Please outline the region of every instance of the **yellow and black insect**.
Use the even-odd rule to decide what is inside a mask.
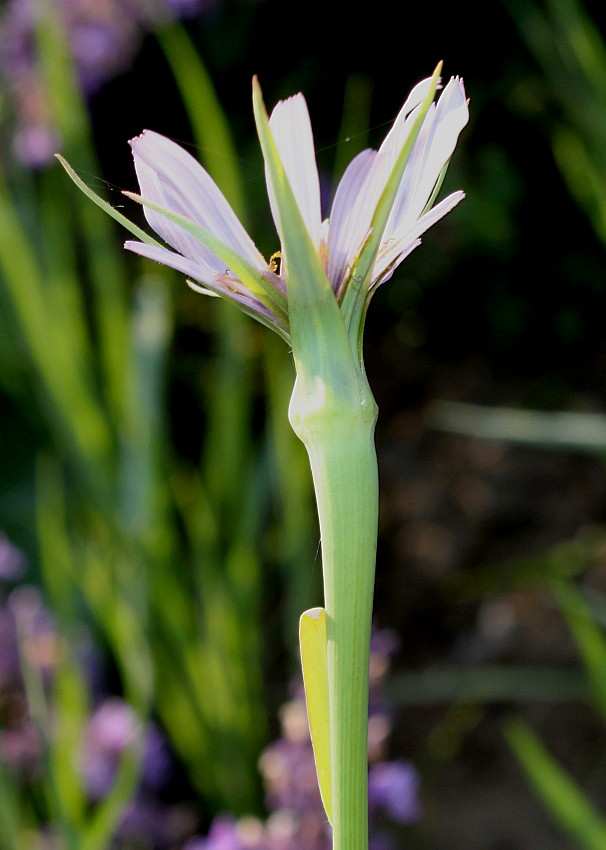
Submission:
[[[269,263],[269,267],[270,271],[278,275],[282,274],[281,273],[282,261],[282,256],[281,251],[277,251],[270,256]]]

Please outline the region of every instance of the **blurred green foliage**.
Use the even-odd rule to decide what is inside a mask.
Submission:
[[[29,446],[33,463],[19,473],[32,475],[37,525],[26,506],[12,521],[24,524],[24,541],[34,555],[64,642],[64,655],[56,670],[50,696],[28,665],[28,698],[46,756],[48,796],[39,817],[57,824],[66,848],[105,848],[138,780],[138,741],[124,755],[112,794],[90,812],[76,757],[90,711],[90,699],[73,637],[84,617],[103,637],[120,676],[123,695],[142,717],[157,715],[209,812],[225,809],[238,813],[258,810],[261,795],[255,762],[268,734],[262,672],[268,632],[285,629],[285,642],[291,651],[297,621],[283,625],[280,610],[267,610],[264,530],[271,507],[287,524],[288,540],[275,539],[269,561],[289,569],[289,614],[310,604],[315,577],[307,566],[314,556],[309,473],[285,417],[290,366],[285,351],[278,354],[237,311],[213,304],[212,359],[198,363],[205,380],[195,379],[205,420],[194,463],[174,450],[166,415],[175,320],[172,275],[143,263],[137,269],[123,253],[111,221],[67,183],[56,167],[35,175],[8,163],[0,177],[0,257],[4,351],[0,381],[38,433]],[[160,41],[183,96],[200,148],[210,151],[208,166],[244,217],[244,202],[230,132],[205,70],[186,33],[175,25],[162,31]],[[63,153],[88,175],[99,173],[85,107],[74,76],[59,20],[48,4],[38,23],[40,58],[51,93],[52,114],[63,139]],[[266,362],[273,414],[261,428],[254,423],[256,386]],[[21,825],[6,779],[2,808],[10,813],[9,847],[21,846],[32,810]]]

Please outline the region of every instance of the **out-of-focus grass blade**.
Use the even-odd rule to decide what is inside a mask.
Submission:
[[[606,638],[593,616],[590,608],[580,592],[572,583],[563,581],[552,582],[552,589],[573,636],[583,663],[595,704],[606,721]]]
[[[90,812],[86,799],[79,761],[81,757],[91,708],[85,673],[76,658],[80,619],[76,599],[87,584],[81,579],[90,574],[92,564],[83,557],[80,563],[70,539],[61,474],[57,465],[47,461],[39,463],[37,506],[41,560],[45,582],[51,596],[62,648],[52,682],[53,732],[48,738],[49,781],[53,784],[58,810],[64,821],[72,825],[80,850],[104,850],[108,845],[117,824],[135,790],[140,768],[141,736],[129,744],[120,758],[114,783],[108,795]],[[118,664],[124,672],[123,688],[127,698],[131,698],[141,718],[141,735],[150,695],[150,676],[146,682],[142,671],[149,667],[146,647],[140,636],[142,626],[140,614],[128,606],[127,593],[111,592],[111,597],[95,595],[96,613],[112,645]],[[111,567],[106,563],[101,567],[106,577],[111,574]],[[104,586],[108,591],[112,584],[108,582]]]
[[[19,794],[17,785],[9,773],[7,768],[0,758],[0,850],[21,850],[23,843],[20,839],[20,835],[25,829],[25,825],[22,821]]]
[[[565,35],[565,39],[559,39],[554,48],[571,58],[580,70],[585,81],[590,84],[598,95],[606,100],[606,48],[603,35],[582,4],[576,0],[547,0],[547,7],[552,20],[557,24],[558,32]],[[569,67],[573,63],[569,61]]]
[[[450,580],[444,588],[446,592],[462,600],[482,598],[488,594],[511,592],[518,589],[544,586],[557,579],[573,578],[597,563],[603,556],[606,549],[606,531],[599,528],[590,528],[572,539],[558,544],[549,550],[535,555],[464,572]]]
[[[108,795],[101,801],[90,815],[81,835],[81,850],[106,850],[111,844],[111,840],[118,824],[133,796],[140,773],[144,727],[142,723],[139,734],[128,745],[122,753],[112,788]]]
[[[82,254],[90,273],[90,279],[95,296],[91,303],[91,314],[98,334],[101,372],[103,377],[102,386],[115,415],[119,420],[124,402],[124,376],[128,334],[125,265],[119,253],[114,231],[109,222],[81,198],[75,196],[74,203],[61,207],[61,216],[69,218],[72,228],[72,239],[78,239],[84,244]],[[57,0],[42,0],[37,4],[35,20],[38,59],[48,98],[49,116],[60,134],[63,153],[76,161],[89,173],[95,173],[98,168],[93,147],[86,105],[75,69],[69,37],[65,27],[63,10]]]
[[[52,783],[59,816],[73,829],[80,841],[85,831],[87,802],[78,761],[83,751],[90,706],[84,674],[76,659],[79,626],[75,609],[74,565],[65,512],[65,496],[58,466],[48,461],[38,463],[36,507],[41,566],[57,620],[57,639],[59,648],[50,691],[53,716],[52,732],[45,729],[49,771],[47,782]]]
[[[94,488],[100,487],[103,467],[111,455],[111,438],[102,412],[77,363],[71,358],[67,340],[55,323],[56,315],[51,301],[46,296],[41,265],[18,217],[16,209],[3,174],[0,171],[0,264],[9,310],[18,332],[22,333],[27,354],[40,378],[40,386],[47,408],[75,468],[79,470]]]
[[[563,412],[551,412],[498,407],[494,408],[467,403],[439,400],[432,403],[425,411],[425,419],[430,426],[440,430],[468,435],[477,438],[541,446],[556,449],[595,452],[606,451],[606,416],[600,413]]]
[[[602,33],[581,2],[577,0],[548,0],[544,8],[536,2],[525,0],[505,0],[512,16],[550,87],[550,95],[560,106],[561,116],[553,128],[553,145],[558,164],[572,194],[588,216],[598,236],[606,243],[606,119],[606,48]]]
[[[504,727],[505,736],[534,788],[550,814],[578,847],[584,850],[604,850],[606,846],[606,822],[590,803],[581,790],[550,754],[529,726],[520,719],[512,719]]]
[[[57,199],[62,198],[71,187],[60,169],[50,168],[40,176],[39,196],[36,204],[42,225],[39,238],[43,247],[41,253],[43,257],[45,296],[53,317],[48,323],[55,322],[60,315],[61,331],[57,341],[66,348],[71,358],[82,372],[88,384],[94,386],[97,380],[94,367],[94,360],[80,275],[80,266],[72,218],[68,211],[69,204],[58,204]]]
[[[155,612],[163,624],[157,649],[162,661],[158,669],[158,700],[161,717],[191,771],[192,780],[213,805],[229,806],[240,814],[255,805],[258,791],[254,765],[266,736],[260,674],[258,612],[261,587],[260,564],[256,552],[254,530],[258,524],[257,514],[265,498],[254,482],[244,477],[246,470],[241,470],[239,498],[236,514],[230,518],[231,535],[225,541],[221,510],[217,511],[200,476],[193,473],[174,478],[175,495],[191,547],[189,584],[177,584],[171,572],[155,575],[154,590]],[[180,703],[180,715],[173,711],[175,699]],[[188,614],[187,622],[178,614],[184,607]],[[176,597],[170,606],[165,603],[170,594]]]
[[[31,637],[31,625],[29,613],[30,601],[26,599],[13,602],[21,668],[28,710],[36,730],[44,773],[44,781],[42,787],[50,820],[55,824],[65,850],[78,850],[79,830],[81,823],[83,794],[79,789],[73,794],[73,785],[69,777],[65,788],[58,786],[63,777],[54,736],[62,738],[62,729],[55,730],[52,720],[51,705],[52,695],[47,694],[41,670],[32,648]],[[80,727],[79,718],[75,717],[75,727],[79,733]],[[57,669],[62,665],[63,659],[59,658],[57,662]],[[58,640],[58,647],[63,652],[64,646]],[[59,724],[64,726],[65,717],[61,717]],[[74,752],[71,753],[72,771]],[[53,692],[56,686],[53,680]]]
[[[326,609],[316,607],[305,612],[301,615],[299,627],[301,659],[308,718],[315,760],[318,783],[327,817],[332,822],[332,792],[330,742],[330,723],[327,652]]]
[[[34,22],[36,55],[45,86],[45,95],[48,99],[48,107],[53,120],[65,144],[70,148],[83,147],[87,155],[90,151],[90,128],[85,105],[74,73],[71,47],[64,26],[59,3],[55,0],[38,0]]]
[[[87,800],[77,759],[83,751],[87,723],[90,711],[87,685],[84,676],[74,657],[76,647],[68,645],[68,639],[74,637],[69,631],[60,638],[62,656],[54,672],[52,686],[53,726],[48,738],[50,771],[47,781],[55,786],[54,792],[59,802],[59,810],[63,819],[71,824],[78,836],[82,835],[86,820]],[[59,623],[58,628],[61,634],[62,627]]]
[[[504,665],[483,665],[472,668],[457,666],[431,667],[418,671],[391,675],[385,687],[387,697],[395,704],[403,706],[449,704],[456,702],[517,702],[564,703],[585,702],[590,695],[585,677],[576,670],[527,667]]]
[[[120,469],[121,483],[119,508],[124,526],[141,541],[164,546],[159,539],[166,534],[166,519],[163,510],[168,503],[160,477],[164,453],[163,448],[166,356],[171,330],[170,298],[160,276],[143,278],[136,291],[131,326],[131,364],[129,371],[132,381],[127,397]]]
[[[602,242],[606,243],[606,178],[603,167],[595,158],[581,134],[565,126],[554,129],[552,140],[555,157],[559,167],[567,182],[572,195],[588,216]]]
[[[157,31],[156,36],[170,66],[188,115],[200,151],[209,172],[228,200],[239,217],[244,221],[246,217],[245,197],[242,191],[242,180],[236,151],[228,124],[207,71],[195,46],[182,26],[175,24]]]
[[[352,159],[368,145],[368,129],[372,88],[371,80],[365,75],[360,73],[352,73],[347,79],[344,95],[344,100],[333,172],[335,181],[339,179]]]

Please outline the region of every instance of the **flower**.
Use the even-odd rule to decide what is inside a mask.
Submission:
[[[372,813],[381,808],[386,811],[394,822],[409,823],[416,821],[420,816],[420,805],[418,797],[419,785],[419,778],[417,772],[411,764],[402,760],[398,760],[390,762],[379,762],[372,765],[369,774],[369,797],[370,809]]]
[[[365,279],[365,306],[376,288],[390,277],[401,262],[420,242],[421,235],[465,197],[460,190],[431,207],[459,134],[469,119],[463,81],[452,77],[436,104],[426,102],[436,88],[436,76],[415,85],[379,150],[365,150],[353,159],[338,184],[328,219],[322,219],[319,182],[311,124],[304,96],[299,94],[278,103],[272,112],[269,124],[275,145],[300,213],[339,304],[352,283],[359,286]],[[217,186],[198,162],[180,146],[154,132],[148,131],[130,141],[142,197],[148,222],[172,249],[135,241],[126,241],[125,248],[179,270],[198,283],[189,282],[195,289],[227,298],[284,336],[288,336],[288,306],[287,301],[288,257],[284,255],[281,270],[273,259],[268,262],[261,255]],[[368,276],[358,275],[357,264],[376,223],[375,215],[389,186],[396,165],[407,144],[410,148]],[[285,251],[278,210],[277,191],[269,170],[266,176],[271,210]],[[242,261],[240,270],[225,262],[226,249]]]
[[[337,297],[341,296],[350,281],[355,262],[370,232],[373,216],[396,161],[412,130],[417,113],[429,91],[432,80],[428,78],[415,86],[400,111],[390,131],[378,151],[367,149],[354,158],[346,170],[337,188],[328,220],[321,221],[319,183],[309,116],[304,98],[299,94],[278,104],[272,113],[270,124],[282,162],[311,237],[324,263],[328,278]],[[468,108],[462,79],[452,78],[437,103],[430,106],[411,153],[386,225],[372,274],[371,288],[388,279],[399,264],[420,242],[420,236],[465,196],[456,191],[431,210],[426,211],[443,170],[454,150],[458,136],[468,120]]]

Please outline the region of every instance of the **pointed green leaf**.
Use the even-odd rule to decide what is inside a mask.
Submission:
[[[559,581],[552,584],[552,589],[573,636],[582,660],[596,707],[606,719],[606,639],[589,606],[581,593],[572,582]]]
[[[320,607],[307,610],[301,615],[299,627],[300,648],[308,718],[315,760],[318,783],[327,818],[332,822],[332,795],[330,757],[330,727],[327,656],[326,610]]]
[[[603,850],[606,846],[606,821],[595,809],[578,786],[551,755],[533,731],[525,722],[517,718],[510,721],[505,727],[505,736],[525,771],[530,782],[553,818],[570,837],[576,846],[585,850]]]
[[[72,180],[81,191],[99,207],[142,241],[157,247],[163,247],[160,243],[132,222],[125,216],[95,193],[78,175],[68,162],[59,154],[54,154]]]
[[[253,84],[253,105],[257,130],[266,168],[273,187],[288,281],[288,303],[292,345],[299,378],[303,375],[301,365],[306,374],[314,379],[314,387],[339,385],[344,395],[355,391],[355,377],[353,371],[343,367],[351,361],[350,347],[335,296],[319,256],[309,234],[283,166],[271,131],[259,84],[255,77]]]

